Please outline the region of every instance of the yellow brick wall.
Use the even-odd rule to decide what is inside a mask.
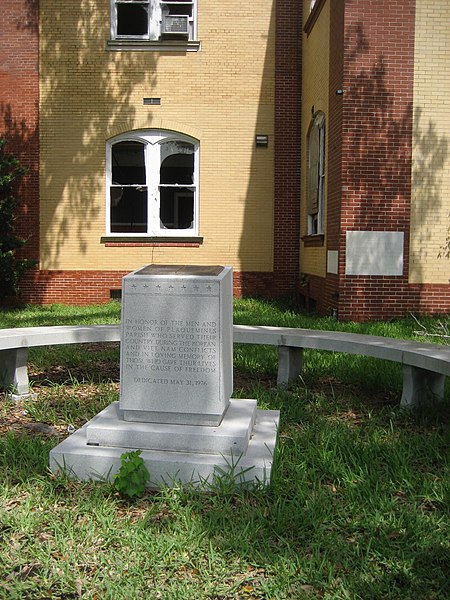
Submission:
[[[325,115],[325,133],[327,137],[328,115],[329,46],[330,1],[327,0],[309,36],[303,35],[302,105],[301,113],[302,125],[302,135],[301,194],[301,218],[300,229],[302,237],[307,234],[307,206],[306,202],[307,186],[307,136],[313,112],[322,111]],[[300,260],[300,272],[322,277],[326,276],[326,246],[318,248],[314,247],[304,248],[301,243]],[[310,0],[304,0],[304,22],[308,18],[311,2]],[[325,171],[325,199],[326,197],[327,175]],[[326,236],[326,201],[324,219]]]
[[[450,228],[450,23],[450,5],[448,0],[417,0],[416,17],[413,152],[413,179],[409,278],[411,283],[450,283],[450,259],[443,256],[443,251],[449,240]]]
[[[229,0],[225,4],[202,0],[198,1],[198,36],[202,45],[201,51],[184,53],[140,52],[114,52],[105,50],[110,28],[109,0],[79,0],[75,2],[41,0],[40,63],[41,107],[41,269],[83,269],[128,270],[150,262],[233,265],[237,270],[272,271],[273,203],[274,0],[260,0],[256,12],[253,4]],[[198,138],[200,142],[200,234],[205,240],[199,248],[165,247],[110,248],[99,242],[105,231],[105,141],[123,131],[145,127],[170,128]],[[255,149],[255,133],[269,134],[270,141],[268,150]],[[161,97],[161,106],[143,106],[143,97]]]

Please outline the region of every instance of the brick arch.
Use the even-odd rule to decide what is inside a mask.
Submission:
[[[144,129],[158,129],[177,132],[178,133],[184,134],[199,140],[201,139],[201,133],[199,129],[187,124],[169,119],[152,119],[141,118],[135,119],[123,120],[107,130],[106,135],[107,140],[121,134]]]

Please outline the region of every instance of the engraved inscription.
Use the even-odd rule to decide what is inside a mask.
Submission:
[[[132,376],[135,383],[147,383],[159,385],[170,385],[195,387],[208,385],[206,375],[218,373],[219,366],[218,362],[218,326],[217,321],[130,318],[126,318],[123,324],[123,354],[124,366]]]
[[[132,273],[124,278],[123,290],[121,334],[120,406],[127,420],[143,420],[171,422],[170,415],[177,413],[177,423],[218,424],[229,403],[232,390],[232,274],[230,268],[220,268],[220,275],[216,278],[209,273],[209,266],[205,271],[208,277],[186,274],[167,276],[163,273]]]

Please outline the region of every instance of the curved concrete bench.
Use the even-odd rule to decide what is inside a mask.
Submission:
[[[302,368],[303,348],[348,353],[373,357],[401,363],[403,368],[403,387],[401,401],[401,406],[412,406],[432,400],[444,400],[445,377],[450,374],[450,347],[427,343],[377,336],[332,331],[260,326],[234,326],[234,343],[270,344],[278,346],[278,373],[277,382],[279,386],[288,385],[298,378]]]
[[[27,366],[28,358],[28,348],[35,347],[72,344],[120,341],[120,327],[116,325],[88,325],[86,326],[56,326],[0,329],[0,385],[5,389],[9,390],[13,398],[19,398],[29,394],[29,383]]]
[[[362,355],[393,361],[403,365],[403,388],[401,402],[402,406],[414,406],[432,399],[440,400],[444,398],[445,377],[450,375],[450,347],[420,342],[376,336],[330,331],[277,327],[233,325],[233,343],[273,345],[278,347],[278,367],[277,386],[288,386],[296,380],[301,372],[304,348]],[[85,326],[58,326],[4,329],[0,331],[0,382],[4,388],[9,389],[13,397],[20,398],[29,393],[29,383],[27,370],[28,348],[40,346],[120,341],[120,325],[87,325]]]

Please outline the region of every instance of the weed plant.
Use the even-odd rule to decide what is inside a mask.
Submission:
[[[435,412],[409,413],[399,408],[400,380],[392,366],[373,359],[313,352],[307,355],[303,378],[288,391],[275,388],[276,357],[271,347],[235,347],[235,397],[257,398],[260,407],[281,410],[281,421],[271,486],[240,491],[223,477],[206,495],[189,486],[169,487],[126,501],[110,483],[82,483],[52,476],[47,469],[49,450],[65,435],[68,423],[78,427],[117,397],[117,350],[98,346],[88,352],[89,360],[71,345],[60,355],[56,348],[39,365],[33,364],[36,397],[15,405],[3,398],[0,404],[0,598],[11,599],[211,599],[256,599],[447,600],[450,596],[450,460],[449,399]],[[278,305],[246,299],[236,304],[236,322],[287,326],[335,328],[409,338],[418,327],[414,320],[372,325],[341,324],[281,310]],[[34,422],[47,423],[54,431],[49,434],[27,429]],[[58,324],[58,309],[53,308],[53,324]],[[60,320],[68,319],[69,309],[63,309]],[[75,309],[81,323],[83,310]]]

